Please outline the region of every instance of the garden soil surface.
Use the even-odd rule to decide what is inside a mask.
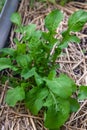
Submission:
[[[9,107],[4,101],[7,89],[11,86],[8,86],[8,81],[6,81],[6,83],[1,85],[0,83],[0,130],[48,130],[44,127],[43,122],[43,111],[42,111],[37,115],[39,116],[33,116],[30,112],[30,111],[25,108],[23,103],[19,103],[13,108]],[[80,44],[72,43],[69,44],[68,48],[64,49],[64,50],[60,58],[56,61],[59,65],[60,63],[60,69],[57,70],[58,73],[65,73],[71,77],[75,81],[77,85],[87,85],[87,25],[86,23],[82,31],[74,35],[78,35],[81,40],[81,42]],[[60,9],[64,14],[64,19],[61,23],[59,29],[58,27],[57,32],[61,32],[65,30],[67,28],[67,24],[68,18],[73,12],[78,10],[81,9],[87,11],[87,4],[85,3],[86,1],[84,3],[78,2],[72,2],[63,7],[61,7],[58,3],[54,5],[49,3],[45,3],[35,2],[35,5],[34,3],[33,8],[30,7],[30,3],[29,0],[22,0],[19,6],[18,10],[22,17],[22,23],[25,25],[32,23],[36,24],[37,25],[37,29],[42,29],[40,30],[46,31],[44,27],[44,19],[46,15],[54,9]],[[85,101],[80,101],[80,107],[78,111],[76,113],[72,113],[69,119],[63,126],[61,129],[62,130],[87,130],[87,100],[83,100]],[[15,36],[16,37],[20,40],[21,36],[22,35],[14,33],[14,31],[15,27],[12,27],[10,37],[10,46],[11,48],[15,48],[15,45],[13,40]],[[57,37],[61,37],[62,36],[58,33]],[[6,72],[9,74],[7,75],[12,75],[8,73],[10,72]]]

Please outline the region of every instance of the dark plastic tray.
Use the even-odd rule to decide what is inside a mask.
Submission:
[[[10,30],[11,26],[12,22],[11,24],[10,18],[13,12],[16,11],[16,10],[18,6],[19,1],[18,3],[19,0],[6,0],[6,1],[3,8],[1,13],[0,14],[0,48],[4,48],[2,47],[6,46],[8,37],[9,35]]]

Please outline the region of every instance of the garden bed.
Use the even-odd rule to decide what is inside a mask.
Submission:
[[[43,118],[42,113],[41,111],[37,117],[31,115],[30,111],[25,109],[24,105],[19,103],[14,109],[7,106],[4,101],[6,91],[9,87],[8,84],[8,80],[6,83],[2,85],[0,83],[0,126],[1,130],[5,129],[22,130],[46,130],[46,129],[43,125]],[[74,79],[77,85],[81,85],[82,84],[87,85],[87,28],[86,30],[87,26],[86,24],[85,26],[81,32],[77,34],[81,39],[81,43],[80,44],[70,43],[67,49],[65,49],[59,60],[56,61],[60,64],[60,69],[56,71],[58,71],[58,73],[62,72],[67,74],[68,75],[73,79]],[[45,31],[44,24],[44,17],[52,10],[56,8],[59,9],[61,9],[64,14],[65,17],[63,21],[57,31],[60,32],[66,29],[67,28],[67,24],[68,16],[72,13],[80,8],[87,10],[87,5],[83,3],[78,3],[78,7],[77,9],[75,6],[77,3],[73,2],[65,6],[64,8],[58,5],[53,6],[52,4],[40,3],[36,2],[33,9],[31,9],[29,4],[29,0],[22,0],[21,5],[20,3],[19,11],[22,17],[22,23],[25,25],[32,23],[36,24],[37,25],[37,29],[41,29],[41,30]],[[80,109],[75,113],[72,114],[70,118],[66,123],[62,129],[65,130],[86,130],[87,128],[87,100],[80,102],[81,106]],[[13,27],[11,31],[10,40],[10,47],[13,48],[15,47],[14,40],[13,42],[14,37],[17,37],[19,40],[20,38],[22,36],[15,33],[14,32],[15,27]],[[10,75],[7,71],[1,74],[6,74]]]

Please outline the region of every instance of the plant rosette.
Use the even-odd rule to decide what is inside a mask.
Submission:
[[[11,17],[11,21],[16,25],[17,25],[16,32],[21,34],[21,38],[19,41],[16,37],[13,41],[17,44],[15,49],[11,48],[4,48],[0,50],[0,71],[4,71],[6,69],[12,73],[12,76],[4,76],[3,74],[0,81],[9,80],[9,85],[13,87],[7,91],[7,94],[5,100],[8,105],[12,107],[14,107],[18,101],[22,101],[24,102],[26,107],[35,115],[37,115],[40,110],[43,109],[44,115],[44,125],[51,130],[58,129],[66,122],[69,117],[71,112],[75,112],[78,110],[79,106],[78,99],[83,99],[87,98],[87,87],[81,86],[80,85],[79,90],[78,89],[77,86],[74,82],[74,81],[65,74],[59,74],[57,77],[56,70],[57,70],[59,66],[56,62],[56,60],[60,57],[62,50],[68,46],[68,43],[72,42],[79,43],[80,39],[72,33],[70,32],[76,32],[81,30],[84,25],[87,21],[87,12],[80,10],[76,12],[69,17],[68,23],[68,27],[66,31],[62,32],[62,38],[60,39],[55,38],[56,32],[56,30],[60,23],[63,19],[63,14],[61,11],[57,10],[53,10],[45,19],[45,26],[48,30],[48,32],[44,32],[40,30],[36,30],[36,25],[32,24],[26,25],[28,26],[23,26],[21,20],[22,22],[21,17],[18,13],[14,13]],[[78,95],[77,99],[76,100],[73,96],[71,96],[78,90]],[[53,47],[55,49],[54,50],[52,54]]]

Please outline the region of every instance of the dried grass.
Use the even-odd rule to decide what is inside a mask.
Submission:
[[[32,115],[31,114],[24,106],[23,104],[19,103],[17,104],[15,108],[11,108],[5,104],[4,97],[5,99],[6,90],[9,88],[8,83],[7,81],[5,84],[6,85],[0,85],[0,130],[46,130],[46,129],[43,124],[43,116],[42,112],[36,117]],[[58,71],[58,73],[63,72],[67,74],[73,79],[74,79],[77,85],[87,85],[87,25],[85,25],[85,26],[81,32],[76,34],[77,35],[81,38],[81,42],[80,44],[70,43],[68,47],[63,52],[60,58],[56,61],[59,65],[60,63],[60,68]],[[36,2],[33,9],[30,8],[29,0],[22,0],[22,1],[19,7],[19,11],[22,17],[23,23],[25,25],[32,23],[34,23],[37,25],[37,29],[41,29],[41,30],[45,31],[44,24],[44,17],[52,10],[56,8],[59,9],[61,9],[64,14],[65,17],[59,28],[58,27],[57,32],[60,32],[66,29],[67,27],[68,16],[75,11],[79,9],[83,9],[87,11],[87,4],[83,3],[72,2],[68,4],[64,7],[62,7],[59,5],[58,4],[54,5],[47,3],[48,4],[42,3],[44,4]],[[80,102],[81,105],[79,110],[75,113],[72,113],[69,120],[67,121],[61,129],[62,130],[87,130],[87,100]],[[10,47],[15,47],[14,40],[13,42],[14,37],[20,38],[22,36],[15,33],[14,32],[15,27],[13,27],[11,31],[10,40]],[[58,37],[60,36],[59,34]]]

